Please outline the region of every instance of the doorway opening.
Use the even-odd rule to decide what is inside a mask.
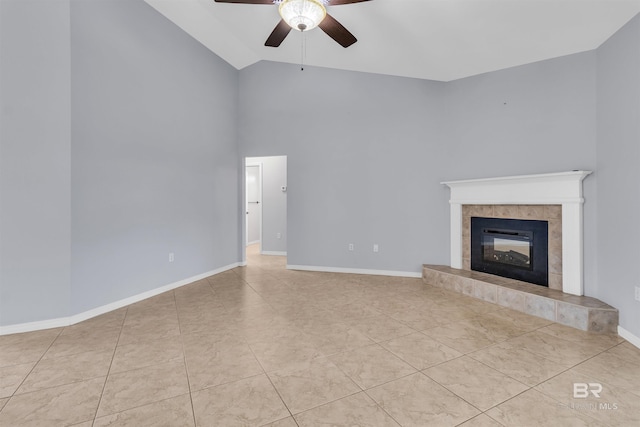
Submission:
[[[245,210],[244,229],[245,259],[250,264],[253,255],[264,255],[287,256],[287,156],[269,156],[267,157],[245,157]]]
[[[246,239],[245,243],[247,247],[253,245],[261,246],[262,234],[262,206],[261,202],[262,196],[262,165],[259,163],[255,164],[247,164],[245,168],[246,188]]]

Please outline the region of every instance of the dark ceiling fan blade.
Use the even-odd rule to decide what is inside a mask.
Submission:
[[[274,5],[273,0],[214,0],[215,2],[226,3],[231,3],[250,4],[265,4]]]
[[[281,19],[274,29],[271,34],[266,41],[264,46],[274,47],[278,47],[283,41],[289,33],[291,31],[291,27],[282,19]]]
[[[350,46],[358,40],[347,29],[334,18],[331,15],[327,14],[325,18],[318,26],[328,35],[345,48]]]
[[[330,6],[334,6],[347,4],[358,3],[367,1],[371,1],[369,0],[330,0],[329,5]]]

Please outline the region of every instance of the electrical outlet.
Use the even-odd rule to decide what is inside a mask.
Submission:
[[[281,239],[281,233],[278,232],[276,235],[277,239]]]
[[[174,262],[174,253],[172,252],[173,253],[169,253],[169,262]]]
[[[351,243],[349,244],[348,245],[348,250],[350,251],[354,251],[354,245],[355,244]]]
[[[635,289],[635,299],[636,301],[640,301],[640,287],[636,286]]]
[[[379,252],[379,248],[378,244],[374,244],[373,247],[373,252],[375,253]]]

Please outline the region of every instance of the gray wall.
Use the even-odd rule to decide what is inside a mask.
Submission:
[[[596,55],[593,51],[563,57],[458,80],[448,84],[446,103],[448,125],[447,156],[443,160],[448,166],[447,178],[451,180],[581,170],[596,170]],[[584,226],[585,292],[591,296],[596,291],[597,223],[596,173],[584,180]]]
[[[598,125],[597,168],[598,212],[598,286],[595,296],[620,309],[620,325],[640,338],[640,302],[634,300],[634,286],[640,286],[640,275],[637,268],[640,252],[640,167],[640,14],[636,17],[597,50],[598,68]]]
[[[449,192],[439,182],[446,180],[595,168],[595,53],[589,52],[446,83],[442,83],[307,67],[302,73],[297,66],[262,62],[240,72],[240,146],[242,155],[288,154],[289,208],[288,264],[419,272],[423,263],[449,264]],[[595,192],[593,183],[586,182],[587,262],[593,266],[595,258]],[[288,102],[303,93],[308,99],[301,107]],[[374,243],[380,244],[380,253],[371,252]],[[348,242],[356,244],[354,253],[347,250]]]
[[[287,156],[270,156],[268,157],[250,157],[246,159],[247,163],[262,163],[262,234],[261,249],[263,253],[275,252],[278,253],[286,253],[287,249],[287,193],[281,191],[281,187],[287,185]],[[277,237],[279,232],[280,238]]]
[[[70,92],[69,1],[53,1],[0,0],[0,326],[67,316],[69,307],[70,257]]]
[[[0,148],[0,326],[66,317],[240,261],[240,164],[236,146],[238,72],[141,1],[44,1],[2,0],[0,4],[1,113]],[[168,263],[168,252],[175,252],[175,262]]]
[[[239,214],[238,157],[236,146],[237,71],[205,48],[142,1],[78,1],[71,4],[72,142],[72,312],[79,312],[238,262],[239,231],[236,225]],[[175,253],[175,262],[168,263],[169,252]]]
[[[242,156],[287,155],[288,181],[288,225],[287,246],[288,264],[417,272],[425,261],[444,263],[448,261],[448,214],[447,191],[438,183],[447,176],[447,167],[441,159],[446,150],[442,104],[444,84],[420,80],[308,67],[303,71],[296,65],[263,62],[242,70],[240,74],[239,142]],[[372,253],[373,243],[380,244],[380,253]],[[355,252],[347,251],[349,242],[355,245]],[[305,99],[294,101],[303,94]]]
[[[585,222],[586,292],[621,309],[621,326],[640,336],[639,303],[632,301],[633,285],[640,285],[634,266],[640,251],[632,242],[640,237],[640,172],[640,125],[640,24],[638,16],[598,50],[444,83],[318,68],[263,62],[237,72],[141,1],[44,1],[1,0],[0,5],[0,234],[0,325],[5,325],[67,316],[239,261],[243,253],[241,187],[244,156],[288,155],[288,206],[287,247],[289,264],[418,272],[423,262],[448,264],[448,192],[440,180],[585,169],[597,171],[585,181]],[[168,252],[175,252],[176,262],[168,264]],[[372,253],[372,244],[380,244],[380,253]]]

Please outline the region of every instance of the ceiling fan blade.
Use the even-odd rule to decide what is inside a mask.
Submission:
[[[330,0],[329,5],[330,6],[334,6],[347,4],[358,3],[367,1],[371,1],[369,0]]]
[[[282,19],[281,19],[274,29],[271,34],[266,41],[264,46],[274,47],[278,47],[283,41],[289,33],[291,31],[291,27]]]
[[[231,3],[250,4],[265,4],[274,5],[273,0],[214,0],[215,2],[226,3]]]
[[[334,18],[331,15],[327,14],[325,18],[318,26],[328,35],[345,48],[350,46],[358,40],[347,29]]]

